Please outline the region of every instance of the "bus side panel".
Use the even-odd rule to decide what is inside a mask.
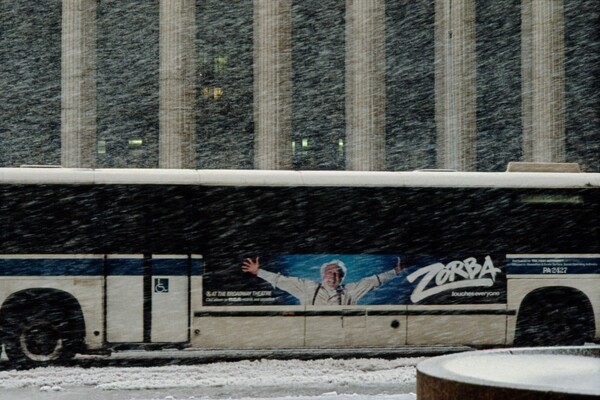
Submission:
[[[151,338],[152,342],[186,342],[188,339],[188,324],[189,319],[188,306],[188,287],[189,281],[187,276],[161,276],[153,275],[153,282],[152,305],[152,327]],[[168,286],[165,286],[165,282],[168,282]]]
[[[208,348],[242,349],[263,348],[296,348],[304,346],[305,318],[298,316],[244,316],[218,317],[203,316],[194,319],[194,329],[198,331],[193,338],[192,343],[193,347]]]
[[[412,270],[433,263],[472,259],[483,264],[488,255],[494,262],[493,268],[502,268],[505,240],[497,225],[508,204],[506,193],[497,190],[414,188],[309,188],[219,188],[214,190],[211,215],[216,216],[207,229],[211,234],[206,253],[207,271],[203,284],[207,299],[212,300],[216,290],[248,291],[253,290],[269,291],[273,288],[240,271],[243,259],[259,257],[264,268],[278,273],[267,262],[280,255],[323,255],[336,254],[353,257],[363,255],[402,255],[402,262]],[[391,297],[389,303],[377,303],[377,311],[398,312],[397,316],[386,315],[370,316],[345,315],[340,307],[309,312],[305,318],[304,345],[310,347],[373,346],[400,346],[406,344],[468,343],[505,344],[506,318],[504,274],[495,276],[494,290],[499,293],[495,298],[486,298],[485,303],[475,298],[444,299],[436,300],[429,296],[423,303],[437,309],[455,309],[455,300],[468,312],[463,315],[452,315],[446,320],[444,315],[406,315],[408,296],[403,292]],[[395,286],[407,288],[406,272],[395,280]],[[279,317],[273,317],[265,323],[279,324]],[[220,310],[237,305],[232,300],[231,304],[224,303]],[[243,314],[244,304],[234,310]],[[206,338],[199,343],[216,344]],[[355,307],[366,311],[364,305]],[[319,279],[318,272],[311,280]],[[204,337],[207,330],[200,328]],[[225,314],[219,318],[230,318]]]
[[[144,293],[143,278],[144,260],[142,255],[123,256],[119,255],[110,255],[108,259],[107,275],[106,280],[107,314],[106,319],[107,341],[111,343],[144,342]]]
[[[306,318],[306,335],[305,344],[309,347],[342,347],[344,343],[343,325],[341,316],[310,316]]]
[[[104,346],[102,332],[104,331],[103,327],[104,315],[104,298],[103,294],[104,284],[102,277],[92,277],[88,278],[77,278],[73,279],[73,288],[71,292],[78,301],[82,309],[86,328],[86,344],[88,349],[100,349]]]
[[[470,344],[474,345],[501,344],[505,343],[505,335],[506,315],[412,315],[408,317],[407,338],[407,344],[412,345],[451,344]]]
[[[344,345],[350,347],[372,346],[391,347],[401,346],[406,344],[406,335],[407,319],[406,315],[392,315],[381,316],[343,316],[344,341]]]
[[[141,276],[108,276],[107,281],[107,341],[111,343],[138,342],[143,342],[144,337],[143,324],[143,284]]]

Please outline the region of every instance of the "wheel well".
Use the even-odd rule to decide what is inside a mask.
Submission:
[[[582,335],[588,340],[593,339],[595,332],[595,328],[593,308],[588,296],[576,288],[563,286],[554,286],[535,289],[526,295],[522,301],[518,310],[516,332],[516,337],[518,337],[526,327],[527,319],[534,315],[538,315],[545,312],[550,309],[559,310],[567,318],[580,326]]]
[[[85,324],[81,307],[79,303],[74,296],[64,291],[56,289],[38,288],[34,289],[28,289],[13,293],[7,298],[0,309],[0,340],[4,340],[6,333],[3,328],[7,325],[8,317],[29,311],[35,308],[42,308],[50,312],[60,312],[68,316],[66,323],[70,332],[83,344],[83,340],[85,336]]]

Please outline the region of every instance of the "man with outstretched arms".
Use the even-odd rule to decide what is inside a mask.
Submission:
[[[259,263],[259,256],[255,260],[248,258],[243,262],[242,270],[258,277],[270,283],[273,287],[287,292],[298,299],[301,305],[353,305],[368,292],[379,287],[384,283],[392,279],[404,269],[399,260],[395,268],[385,272],[364,278],[359,281],[343,285],[342,283],[347,273],[347,268],[341,260],[332,260],[322,265],[320,270],[321,274],[321,282],[286,276],[261,269]]]

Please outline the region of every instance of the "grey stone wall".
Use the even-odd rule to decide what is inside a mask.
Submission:
[[[129,2],[98,0],[96,14],[96,142],[91,152],[98,167],[159,167],[159,67],[160,33],[159,1]],[[0,166],[61,163],[61,20],[67,1],[0,0]],[[195,1],[195,62],[194,143],[195,168],[256,168],[255,151],[257,129],[254,113],[254,22],[252,1],[231,1],[226,8],[221,0]],[[283,106],[291,115],[290,150],[292,169],[346,169],[348,152],[346,52],[349,48],[346,33],[346,1],[292,0],[291,52],[292,58],[291,105]],[[384,170],[403,170],[441,167],[435,156],[441,147],[437,136],[443,121],[435,120],[436,99],[434,65],[436,0],[385,0],[385,131]],[[509,161],[528,159],[523,144],[529,114],[522,109],[527,102],[523,52],[527,53],[521,17],[523,0],[475,0],[476,131],[471,143],[475,151],[475,169],[483,171],[503,171]],[[593,0],[568,0],[563,2],[564,34],[564,160],[580,163],[585,170],[600,172],[600,2]]]

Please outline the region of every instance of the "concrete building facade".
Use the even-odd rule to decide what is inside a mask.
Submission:
[[[52,0],[42,3],[0,1],[0,48],[0,165],[57,164],[67,167],[220,168],[391,170],[426,168],[491,171],[502,170],[509,161],[579,162],[588,171],[600,171],[600,90],[600,29],[596,24],[600,6],[595,0],[417,0],[265,0],[222,2],[218,0],[135,2],[122,5],[106,0]]]

